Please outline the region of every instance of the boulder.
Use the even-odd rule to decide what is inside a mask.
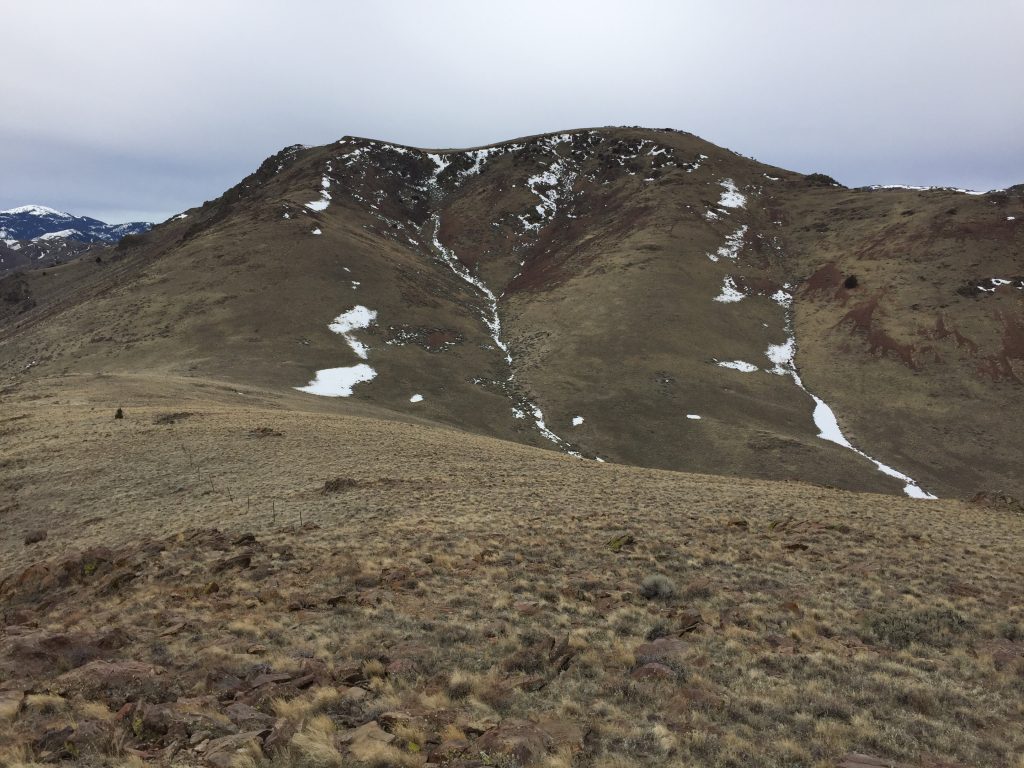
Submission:
[[[274,752],[287,746],[297,731],[297,724],[286,719],[282,718],[278,718],[274,723],[269,734],[265,738],[263,742],[263,750],[265,755],[269,757],[273,756]]]
[[[656,679],[674,679],[678,674],[669,667],[659,662],[649,662],[633,670],[630,676],[635,680]]]
[[[506,719],[495,728],[481,735],[472,745],[473,752],[485,752],[490,756],[508,756],[524,766],[537,762],[555,746],[555,742],[551,735],[534,723],[524,720]]]
[[[255,730],[273,727],[275,719],[242,702],[234,702],[223,711],[233,723],[243,730]]]
[[[664,664],[681,661],[689,648],[689,644],[680,638],[670,637],[663,637],[640,645],[635,652],[636,662],[641,666],[652,662],[656,662]]]
[[[336,744],[341,745],[347,745],[350,753],[358,761],[378,760],[381,746],[389,745],[397,738],[381,728],[377,721],[371,721],[363,725],[340,734],[336,738]]]
[[[873,757],[868,755],[857,753],[850,753],[841,758],[837,764],[837,768],[903,768],[901,764],[882,758]]]
[[[270,734],[270,729],[259,731],[251,731],[227,736],[212,740],[207,743],[204,751],[203,758],[208,764],[221,768],[230,768],[239,753],[251,746],[256,747],[262,750],[264,737]]]
[[[73,669],[126,645],[130,639],[124,631],[117,629],[101,634],[75,633],[52,633],[40,631],[27,632],[16,637],[11,644],[7,656],[14,663],[18,674],[32,676],[43,675],[48,676],[59,670]]]
[[[427,762],[431,764],[442,764],[447,763],[460,756],[470,747],[469,742],[463,738],[451,738],[443,741],[437,746],[432,749],[428,755]]]
[[[168,680],[163,676],[166,671],[163,667],[131,660],[114,662],[95,660],[56,678],[53,688],[62,695],[76,694],[88,699],[101,699],[113,707],[119,707],[129,701],[143,699],[160,702],[170,698],[166,689]]]

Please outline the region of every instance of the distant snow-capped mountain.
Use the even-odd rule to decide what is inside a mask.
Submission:
[[[149,230],[153,224],[146,222],[134,222],[112,225],[90,217],[76,216],[44,206],[36,205],[27,205],[0,212],[0,241],[15,251],[20,243],[44,241],[57,239],[74,240],[84,243],[95,243],[100,242],[113,243],[130,234],[137,234]]]
[[[0,276],[16,269],[29,266],[46,267],[55,265],[76,257],[88,250],[116,243],[126,236],[145,232],[154,225],[147,222],[134,222],[112,225],[90,217],[76,216],[41,205],[28,205],[0,211]]]

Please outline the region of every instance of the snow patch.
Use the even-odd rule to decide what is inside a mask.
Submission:
[[[352,389],[356,384],[370,381],[376,377],[376,371],[367,364],[361,363],[354,366],[320,370],[316,372],[314,380],[304,387],[295,387],[299,391],[329,397],[349,397],[352,393]],[[375,321],[378,313],[363,306],[356,306],[340,315],[328,326],[330,330],[341,335],[355,354],[362,359],[367,359],[368,348],[352,336],[353,331],[366,328]]]
[[[725,190],[721,195],[718,203],[720,207],[731,208],[744,208],[747,201],[747,197],[740,192],[732,179],[724,179],[719,183]]]
[[[304,387],[295,387],[296,390],[312,394],[329,397],[348,397],[352,395],[352,390],[355,385],[373,380],[377,375],[375,370],[367,364],[358,364],[355,366],[321,370],[316,372],[314,380]]]
[[[314,235],[322,235],[322,231],[318,228],[316,228],[312,230],[311,234]]]
[[[42,241],[47,241],[57,239],[63,239],[82,234],[78,230],[72,229],[67,229],[41,235],[32,239],[33,242]]]
[[[528,178],[526,183],[532,193],[541,200],[535,207],[538,217],[538,221],[532,222],[525,216],[519,217],[525,231],[537,232],[557,214],[560,198],[569,196],[576,178],[576,174],[568,169],[564,161],[560,159],[552,163],[547,170]]]
[[[419,394],[413,394],[409,399],[409,403],[418,403],[423,401],[423,395]]]
[[[328,327],[332,332],[342,335],[352,350],[362,359],[367,359],[368,348],[352,336],[353,331],[367,328],[376,321],[377,312],[361,305],[357,305],[350,310],[336,317]]]
[[[715,254],[707,254],[708,258],[713,262],[717,262],[721,259],[726,259],[735,260],[742,249],[744,245],[744,239],[748,229],[747,225],[742,225],[733,233],[726,238],[725,245],[718,248]]]
[[[329,189],[331,185],[331,179],[325,174],[321,180],[321,199],[306,203],[305,207],[311,210],[319,212],[325,210],[329,205],[332,198]],[[327,165],[328,173],[332,170],[330,161]]]
[[[572,420],[572,426],[575,427],[582,425],[585,421],[584,417],[580,416],[575,416]]]
[[[730,303],[739,302],[747,296],[738,289],[732,277],[727,275],[723,281],[723,285],[720,294],[713,299],[715,302]]]
[[[700,415],[696,414],[688,414],[687,413],[686,418],[690,420],[701,420],[702,418]]]
[[[718,366],[735,370],[746,373],[755,372],[759,370],[758,367],[742,360],[735,360],[733,361],[717,361]]]
[[[811,397],[815,405],[812,417],[815,425],[819,431],[818,437],[851,450],[874,464],[879,471],[904,482],[903,492],[909,497],[923,499],[933,499],[938,498],[926,492],[910,477],[881,462],[855,447],[843,435],[834,412],[824,401],[805,387],[797,370],[795,362],[796,340],[793,334],[791,312],[792,297],[787,291],[779,290],[772,298],[786,309],[786,321],[787,339],[781,344],[769,345],[766,355],[773,364],[769,372],[778,375],[791,376],[796,384]]]
[[[989,192],[958,188],[939,186],[923,186],[892,184],[885,185],[871,185],[867,189],[876,190],[889,190],[893,189],[917,191],[950,191],[965,194],[978,196],[988,194]],[[990,190],[990,192],[996,192],[1001,190]]]
[[[496,296],[483,281],[458,260],[455,254],[439,241],[440,216],[436,214],[431,219],[432,235],[432,244],[439,257],[459,278],[476,288],[486,301],[486,306],[481,318],[487,328],[496,347],[502,351],[509,368],[508,382],[512,382],[515,374],[511,371],[513,360],[509,349],[501,336],[502,329]],[[543,436],[571,455],[579,456],[580,454],[570,449],[568,444],[547,427],[541,409],[534,403],[521,396],[519,406],[513,406],[512,413],[515,418],[526,418],[526,413],[522,408],[527,408],[533,416],[535,425]]]
[[[53,216],[63,218],[73,218],[68,214],[45,206],[35,205],[28,205],[0,211],[0,214],[27,214],[37,216]]]

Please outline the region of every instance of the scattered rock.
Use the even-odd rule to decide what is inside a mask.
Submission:
[[[231,735],[212,740],[206,746],[204,751],[204,758],[206,762],[219,768],[231,768],[239,752],[252,745],[256,746],[262,750],[263,743],[262,739],[270,733],[270,728],[260,731],[253,731]]]
[[[537,761],[555,746],[554,738],[535,724],[528,721],[513,719],[507,719],[494,728],[481,735],[473,744],[473,752],[485,752],[492,757],[501,755],[511,757],[521,765],[526,765]]]
[[[795,601],[790,601],[782,604],[781,608],[786,611],[791,613],[798,618],[802,618],[804,614],[803,611]]]
[[[161,667],[132,660],[115,662],[95,660],[58,677],[53,686],[56,691],[63,694],[77,694],[87,699],[102,699],[110,705],[118,707],[129,701],[143,699],[157,702],[167,700],[166,680],[162,677],[166,670]]]
[[[528,675],[510,679],[508,683],[510,687],[530,692],[534,692],[540,690],[546,686],[548,681],[543,675]]]
[[[254,708],[242,702],[236,702],[225,708],[224,713],[231,721],[241,728],[252,730],[264,728],[271,728],[274,724],[274,718],[261,712]]]
[[[20,633],[12,642],[0,670],[9,666],[10,670],[25,675],[50,675],[54,669],[70,670],[125,646],[131,639],[122,629],[115,629],[102,634],[74,633],[52,633],[37,631]]]
[[[681,611],[676,618],[678,628],[676,632],[680,635],[696,631],[702,626],[706,624],[703,619],[699,611],[690,609]]]
[[[662,637],[650,642],[644,643],[637,648],[634,655],[638,664],[643,665],[654,662],[662,663],[676,661],[681,661],[689,648],[689,644],[680,638],[670,637]]]
[[[969,502],[991,508],[1020,513],[1024,513],[1024,502],[1011,495],[1002,492],[980,491],[973,496]]]
[[[343,700],[352,701],[360,701],[364,699],[369,695],[366,689],[356,686],[344,688],[341,693]]]
[[[673,669],[659,662],[649,662],[633,670],[630,675],[634,680],[653,679],[674,679],[677,674]]]
[[[253,552],[245,552],[217,562],[211,568],[211,572],[217,574],[234,568],[243,569],[249,568],[253,556]]]
[[[850,753],[840,759],[837,764],[837,768],[903,768],[902,764],[889,760],[858,753]]]
[[[377,720],[378,724],[386,731],[391,732],[398,726],[408,725],[412,720],[412,716],[404,712],[394,711],[390,711],[378,715]]]
[[[159,415],[154,419],[153,423],[157,425],[170,425],[189,418],[194,414],[190,412],[177,412],[173,413],[168,413]]]
[[[428,753],[427,762],[431,764],[446,763],[450,762],[464,753],[469,749],[469,741],[463,738],[451,738],[443,741]]]
[[[275,750],[279,750],[287,745],[295,734],[297,729],[297,725],[289,720],[282,718],[278,718],[274,723],[269,734],[265,738],[263,742],[263,751],[266,756],[272,756]]]
[[[389,677],[397,678],[398,677],[411,677],[418,674],[418,667],[415,661],[410,658],[397,658],[391,660],[386,666],[386,670]]]
[[[123,409],[119,407],[118,409],[117,407],[114,417],[116,419],[122,419],[124,418],[124,414]]]
[[[173,624],[160,633],[160,637],[166,637],[174,635],[183,630],[189,623],[182,621]]]
[[[68,726],[60,729],[49,730],[33,742],[32,748],[44,762],[52,762],[76,758],[76,751],[71,739],[75,732],[73,727]]]
[[[264,685],[273,684],[285,683],[293,680],[294,676],[289,673],[265,673],[255,676],[249,683],[250,689],[254,689]]]
[[[356,728],[341,733],[336,736],[336,743],[340,746],[347,745],[351,753],[356,760],[367,760],[375,755],[380,746],[392,743],[396,737],[382,729],[376,719]]]

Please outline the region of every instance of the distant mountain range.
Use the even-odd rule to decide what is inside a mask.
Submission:
[[[116,243],[126,236],[147,231],[154,225],[148,222],[131,222],[112,225],[90,217],[77,216],[40,205],[26,205],[0,212],[0,273],[30,264],[48,265],[60,262],[79,254],[93,245]]]

